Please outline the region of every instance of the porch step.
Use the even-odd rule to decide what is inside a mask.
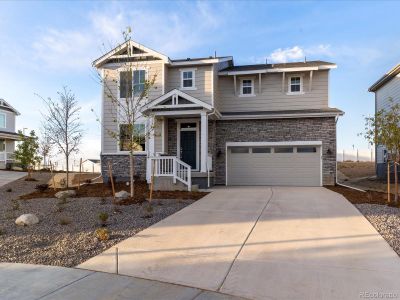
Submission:
[[[177,180],[174,184],[172,177],[155,177],[154,180],[154,190],[165,191],[187,191],[188,189],[187,185],[186,185],[181,182]],[[192,185],[192,191],[198,191],[199,187],[196,183],[195,185]]]

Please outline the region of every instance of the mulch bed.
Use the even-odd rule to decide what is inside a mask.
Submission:
[[[366,190],[368,191],[363,192],[342,186],[337,185],[335,186],[326,186],[326,188],[343,195],[343,196],[353,204],[371,204],[388,205],[387,194],[382,192]],[[394,199],[394,195],[392,194],[391,198]]]
[[[95,183],[97,184],[87,184],[80,187],[80,189],[70,188],[71,189],[75,189],[77,194],[75,198],[88,197],[108,197],[112,196],[112,190],[110,184]],[[153,191],[153,199],[172,199],[185,200],[189,199],[193,200],[197,200],[208,194],[207,192],[198,192],[176,191]],[[124,204],[139,203],[144,201],[149,198],[149,191],[148,184],[144,181],[135,181],[135,195],[133,199],[128,199],[127,201],[119,202],[119,204]],[[66,189],[54,189],[50,188],[44,191],[37,191],[18,197],[23,200],[41,198],[54,198],[56,193]],[[115,183],[115,191],[117,192],[122,190],[130,192],[130,187],[123,183]]]

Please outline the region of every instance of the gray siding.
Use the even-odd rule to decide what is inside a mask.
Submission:
[[[311,91],[309,91],[309,84],[310,72],[286,73],[284,86],[284,90],[282,93],[282,73],[270,73],[262,75],[262,84],[261,95],[259,92],[259,82],[258,75],[237,76],[237,91],[235,96],[233,76],[220,76],[218,87],[218,107],[221,112],[244,111],[259,111],[282,110],[315,109],[328,107],[328,89],[329,71],[314,71]],[[296,74],[303,75],[303,88],[304,94],[300,95],[287,95],[288,87],[288,77],[292,74]],[[240,84],[242,78],[253,78],[255,87],[255,96],[249,97],[240,97]]]
[[[102,121],[104,129],[102,130],[103,140],[102,149],[103,153],[114,153],[118,151],[118,142],[107,132],[118,132],[118,123],[114,121],[117,119],[116,106],[110,98],[111,95],[114,99],[118,99],[119,93],[119,87],[118,83],[119,77],[119,71],[117,67],[109,67],[104,69],[104,79],[105,85],[103,93],[103,113]],[[144,63],[133,66],[132,68],[145,68],[148,72],[148,80],[155,78],[154,84],[149,91],[149,101],[150,101],[162,95],[163,89],[163,83],[164,77],[162,63]]]
[[[16,117],[14,112],[11,112],[7,110],[0,109],[0,113],[2,113],[6,115],[6,128],[0,128],[0,131],[15,132],[15,121]]]
[[[181,70],[188,69],[195,69],[195,90],[181,90],[184,92],[194,97],[207,103],[212,104],[212,83],[213,65],[208,65],[206,66],[180,67],[174,67],[168,69],[168,74],[166,78],[166,87],[167,85],[166,92],[176,88],[180,90],[181,84]]]

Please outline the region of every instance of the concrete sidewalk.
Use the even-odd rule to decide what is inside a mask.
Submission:
[[[27,173],[25,172],[12,171],[8,171],[0,170],[0,187],[11,182],[21,178],[27,175]]]
[[[104,273],[59,267],[19,264],[0,263],[0,299],[5,300],[31,300],[35,299],[52,300],[56,299],[63,300],[107,300],[112,299],[116,300],[129,299],[176,300],[245,300],[241,298],[203,290],[171,284],[136,278]]]
[[[118,244],[120,274],[189,286],[254,299],[353,299],[369,293],[388,293],[400,296],[398,281],[400,277],[400,260],[397,255],[356,208],[340,195],[323,188],[273,187],[233,187],[218,189],[201,200],[126,240]],[[77,267],[86,269],[115,272],[115,249],[111,248]]]

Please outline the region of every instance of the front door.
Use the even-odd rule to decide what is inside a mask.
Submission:
[[[180,147],[181,145],[180,154],[180,159],[192,167],[192,169],[196,169],[197,168],[196,159],[196,131],[181,131],[180,134]]]

